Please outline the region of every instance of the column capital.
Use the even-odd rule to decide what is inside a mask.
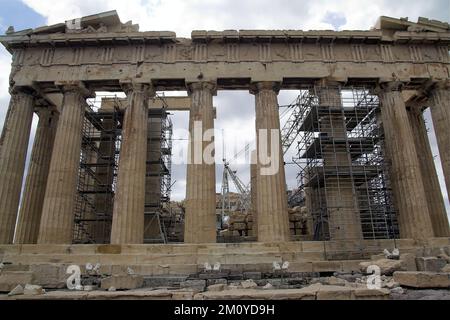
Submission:
[[[10,86],[8,91],[10,95],[24,95],[35,96],[35,92],[32,87],[26,86],[20,86],[12,85],[14,86]]]
[[[145,95],[149,98],[155,96],[156,92],[156,91],[152,84],[150,83],[145,83],[130,81],[120,81],[121,86],[127,96],[134,92],[135,93],[141,93]]]
[[[275,81],[261,81],[259,82],[252,82],[250,86],[250,90],[249,90],[251,94],[256,94],[261,91],[265,90],[269,90],[274,91],[277,95],[279,91],[281,86],[281,82]]]
[[[217,94],[217,86],[216,82],[210,81],[199,81],[197,82],[188,82],[186,85],[187,89],[189,94],[193,92],[193,91],[202,90],[207,90],[211,91],[212,95],[216,96],[215,95]]]
[[[86,87],[82,81],[57,81],[54,85],[60,89],[62,93],[76,93],[80,95],[84,98],[91,98],[95,96],[95,93],[91,90]]]
[[[402,91],[402,89],[404,85],[404,83],[400,81],[391,81],[389,82],[385,82],[379,83],[375,90],[376,93],[387,92]]]

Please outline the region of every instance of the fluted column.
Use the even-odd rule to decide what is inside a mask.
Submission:
[[[427,199],[424,187],[418,158],[413,136],[413,132],[410,125],[404,101],[401,92],[401,84],[394,82],[382,84],[379,93],[381,105],[381,111],[386,144],[391,160],[390,172],[395,200],[400,233],[401,238],[427,239],[433,236],[433,231],[427,205]]]
[[[39,120],[36,132],[26,180],[20,208],[19,215],[14,243],[21,244],[33,244],[37,242],[42,211],[45,194],[45,188],[47,181],[58,119],[58,113],[50,107],[43,107],[38,110]]]
[[[125,111],[123,128],[122,133],[122,141],[119,159],[119,166],[116,190],[113,211],[113,216],[111,236],[111,244],[139,244],[143,243],[144,237],[144,216],[147,140],[148,99],[154,93],[149,84],[130,84],[125,87],[128,100],[128,104]]]
[[[30,94],[12,89],[10,102],[0,139],[0,244],[9,244],[13,242],[14,233],[19,203],[28,145],[33,116],[34,105],[33,98]]]
[[[284,164],[280,138],[280,123],[277,98],[278,91],[276,82],[258,82],[253,85],[251,93],[255,95],[256,123],[256,134],[258,161],[257,184],[257,209],[258,241],[263,242],[268,242],[289,241],[290,237],[289,228],[289,221],[287,209],[287,200]],[[278,141],[278,148],[272,150],[272,132]],[[271,157],[271,164],[277,164],[274,170],[268,168],[272,165],[266,163],[264,157]]]
[[[427,199],[427,204],[435,237],[446,237],[450,236],[450,230],[449,223],[441,190],[435,166],[431,148],[429,142],[426,127],[421,109],[417,106],[410,106],[407,110],[408,115],[412,131],[421,171],[422,178]]]
[[[335,240],[363,239],[360,214],[357,199],[354,188],[354,183],[351,175],[346,176],[341,172],[351,172],[350,168],[352,165],[351,157],[345,144],[334,143],[335,140],[330,144],[321,142],[324,169],[329,172],[334,172],[326,175],[325,180],[326,189],[325,195],[328,217],[328,223],[330,239]],[[343,107],[341,97],[340,90],[337,85],[318,87],[317,92],[320,106],[335,110],[328,115],[320,118],[320,129],[321,133],[326,133],[326,137],[342,141],[347,141],[347,130],[345,122],[345,118],[342,112]]]
[[[430,109],[437,142],[442,166],[449,199],[450,199],[450,80],[448,80],[437,84],[431,92]]]
[[[86,103],[85,99],[88,94],[87,90],[80,84],[75,83],[62,86],[63,94],[62,108],[57,127],[52,154],[43,207],[38,239],[38,244],[71,244],[73,235],[75,201],[77,189],[77,181],[80,158],[81,146],[82,127]]]
[[[214,138],[213,134],[214,124],[213,96],[215,95],[215,84],[208,82],[197,82],[189,84],[188,91],[191,98],[191,106],[189,120],[189,127],[190,137],[188,151],[186,202],[185,225],[185,230],[184,235],[185,243],[212,243],[216,242],[216,221],[215,180],[214,143]],[[208,150],[211,159],[203,156],[208,154]],[[208,137],[207,129],[211,133]]]

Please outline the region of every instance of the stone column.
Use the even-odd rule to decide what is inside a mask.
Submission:
[[[401,92],[401,87],[400,83],[394,82],[382,84],[379,93],[381,105],[381,111],[386,144],[391,161],[390,172],[390,176],[393,188],[393,192],[397,206],[397,215],[401,238],[425,239],[433,237],[433,231],[427,205],[427,201],[420,168],[420,164],[418,159],[413,137],[413,132],[410,125],[404,101]]]
[[[418,158],[421,170],[421,174],[426,193],[428,209],[435,237],[446,237],[450,236],[449,222],[447,216],[444,201],[435,167],[431,148],[429,142],[426,128],[421,109],[417,106],[410,106],[407,110],[408,115],[412,131]]]
[[[432,118],[440,156],[443,171],[448,194],[448,199],[450,199],[450,125],[450,79],[444,82],[438,83],[431,92],[430,110]]]
[[[346,143],[347,139],[347,129],[345,124],[345,120],[339,86],[335,85],[328,86],[318,86],[317,93],[319,101],[319,105],[334,110],[331,114],[321,118],[319,123],[320,127],[320,132],[326,134],[327,139],[333,139],[328,144],[326,140],[320,142],[324,168],[327,172],[324,191],[328,217],[328,225],[330,240],[338,240],[361,239],[363,238],[359,211],[357,199],[354,188],[354,183],[351,175],[340,174],[339,171],[347,172],[351,172],[350,168],[352,163]],[[344,145],[335,141],[344,141]]]
[[[277,97],[278,91],[276,82],[258,82],[253,85],[251,93],[255,95],[256,121],[256,134],[258,161],[257,184],[257,197],[258,201],[257,206],[258,211],[257,215],[258,241],[263,242],[276,242],[289,241],[290,237],[289,226],[289,221],[287,209],[287,202],[286,185],[283,155],[281,147],[280,124]],[[278,164],[274,170],[268,170],[270,165],[264,162],[264,157],[270,157],[272,162]],[[278,148],[272,150],[271,138],[274,132],[278,141]],[[267,152],[261,148],[267,148]]]
[[[28,145],[34,110],[34,102],[32,95],[14,89],[11,93],[11,98],[5,121],[0,139],[0,244],[11,244],[13,240],[22,184]]]
[[[81,84],[75,83],[62,86],[63,96],[62,109],[58,122],[49,171],[43,207],[38,239],[38,244],[71,244],[73,236],[74,214],[78,173],[80,160],[82,129],[84,114],[86,103],[85,99],[89,93]]]
[[[148,98],[153,95],[152,88],[147,84],[130,84],[126,86],[126,92],[128,99],[128,104],[125,111],[123,128],[122,133],[122,141],[119,159],[119,165],[117,183],[114,203],[111,239],[111,244],[142,244],[144,239],[144,216],[147,140]]]
[[[57,111],[50,107],[43,107],[38,110],[39,120],[38,125],[36,130],[35,137],[22,199],[16,233],[14,243],[21,244],[36,244],[38,237],[40,224],[45,193],[45,188],[47,181],[52,153],[53,146],[57,125],[59,115]]]
[[[188,91],[191,98],[191,105],[189,121],[189,128],[190,136],[188,153],[186,201],[185,220],[185,243],[216,243],[216,217],[215,164],[214,159],[207,159],[204,155],[209,157],[214,156],[214,138],[213,134],[214,124],[213,96],[215,95],[215,84],[208,82],[195,82],[188,85]],[[207,137],[208,141],[204,141],[203,137],[208,129],[212,134]]]

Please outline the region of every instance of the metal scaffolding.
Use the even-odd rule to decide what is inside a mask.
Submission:
[[[318,86],[302,91],[296,102],[297,106],[294,120],[296,133],[290,135],[299,137],[297,157],[292,160],[299,165],[298,184],[298,192],[304,193],[305,203],[314,222],[314,240],[338,240],[361,232],[364,239],[389,239],[398,237],[398,228],[389,183],[388,167],[383,145],[384,136],[380,118],[378,97],[365,88],[335,88]]]
[[[82,142],[78,177],[73,236],[73,243],[109,243],[111,230],[114,199],[122,135],[122,125],[125,107],[127,103],[126,99],[115,96],[97,95],[96,99],[89,99],[85,112],[82,133]],[[172,124],[166,107],[160,108],[149,108],[148,119],[146,183],[144,215],[145,219],[145,242],[170,242],[170,230],[174,228],[174,216],[169,205],[171,189]]]
[[[103,109],[99,107],[104,96],[100,96],[89,101],[85,111],[82,132],[82,140],[75,211],[73,243],[108,243],[110,239],[114,196],[118,165],[118,157],[120,152],[122,119],[121,110],[123,101],[116,97],[108,97],[111,103],[108,109]]]

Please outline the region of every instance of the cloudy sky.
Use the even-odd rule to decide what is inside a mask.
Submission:
[[[179,37],[189,37],[191,30],[258,29],[295,29],[310,30],[317,29],[340,30],[365,30],[371,28],[379,16],[406,17],[413,21],[417,21],[418,15],[443,21],[450,21],[450,5],[448,0],[344,0],[340,1],[324,0],[243,0],[203,0],[35,0],[0,0],[0,33],[4,33],[9,26],[13,25],[16,30],[63,22],[70,19],[115,9],[123,22],[131,20],[135,23],[139,23],[141,31],[154,30],[164,30],[175,31]],[[213,104],[218,108],[215,126],[217,130],[216,143],[218,163],[221,162],[222,140],[221,133],[223,128],[227,142],[226,149],[227,159],[233,158],[235,153],[254,140],[254,98],[248,92],[240,91],[218,92]],[[2,127],[8,104],[8,78],[10,67],[10,56],[1,46],[0,51],[0,128]],[[173,165],[173,178],[176,182],[173,191],[173,199],[183,199],[185,191],[185,165]],[[439,175],[448,210],[450,206],[443,184],[443,178],[431,122],[427,116],[430,135]],[[238,174],[246,184],[249,179],[249,169],[244,156],[232,162],[233,169],[238,170]],[[179,112],[172,115],[175,128],[187,128],[187,118],[185,113]],[[287,184],[291,188],[296,185],[296,165],[287,164]],[[294,100],[298,92],[292,91],[281,91],[279,97],[279,104],[288,104]],[[186,144],[186,136],[181,133],[175,136],[175,151],[182,149]],[[223,166],[217,165],[217,190],[219,193]],[[295,151],[291,150],[285,157],[286,162],[290,163]],[[35,129],[37,119],[33,119]]]

